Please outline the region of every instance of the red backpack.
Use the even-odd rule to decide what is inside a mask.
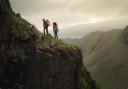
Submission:
[[[46,20],[48,26],[50,26],[50,21],[48,20]]]

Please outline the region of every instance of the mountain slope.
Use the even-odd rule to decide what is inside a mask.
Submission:
[[[98,89],[94,80],[91,78],[89,73],[87,72],[82,63],[82,57],[81,50],[75,46],[66,44],[60,40],[58,40],[54,38],[50,35],[46,36],[42,35],[41,37],[41,33],[37,31],[34,37],[33,36],[29,34],[30,29],[29,27],[30,23],[25,20],[21,18],[20,14],[15,14],[12,10],[10,6],[9,0],[0,0],[0,52],[0,89]]]
[[[128,34],[127,36],[128,27],[126,27],[123,31],[121,30],[114,30],[107,32],[94,32],[88,35],[81,39],[81,40],[78,45],[83,49],[84,59],[84,63],[87,68],[90,72],[91,74],[100,86],[101,88],[102,89],[127,89],[128,71],[127,73],[128,67],[128,54],[127,56],[128,50],[127,40]]]

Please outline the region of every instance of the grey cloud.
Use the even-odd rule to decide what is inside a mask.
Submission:
[[[121,17],[124,16],[128,16],[128,0],[81,0],[80,2],[76,3],[74,3],[71,7],[71,11],[77,12],[87,15],[93,15],[101,17],[100,16],[106,17],[109,16]]]
[[[65,2],[64,0],[59,0],[61,1],[57,0],[10,0],[13,8],[15,11],[28,15],[29,14],[39,13],[44,12],[50,10],[58,9],[62,9]]]
[[[20,12],[27,15],[37,13],[41,13],[45,12],[44,13],[48,11],[52,11],[53,12],[57,9],[61,10],[63,11],[64,9],[69,10],[67,11],[73,13],[75,12],[77,14],[81,14],[87,16],[105,17],[110,17],[115,18],[128,16],[128,0],[11,0],[12,5],[15,11]]]

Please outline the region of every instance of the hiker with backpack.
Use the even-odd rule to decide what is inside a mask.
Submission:
[[[56,22],[53,22],[53,30],[55,38],[59,39],[58,38],[58,34],[57,34],[59,30],[58,27],[58,26]]]
[[[44,36],[45,34],[48,35],[49,33],[48,32],[48,28],[50,25],[50,21],[48,20],[43,19],[43,24]]]

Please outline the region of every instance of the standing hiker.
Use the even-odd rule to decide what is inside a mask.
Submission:
[[[56,22],[53,22],[53,30],[55,38],[59,39],[58,38],[58,34],[57,34],[59,30],[58,27],[58,26]]]
[[[48,35],[48,28],[50,25],[50,21],[48,20],[43,19],[43,24],[44,36],[45,34]]]

